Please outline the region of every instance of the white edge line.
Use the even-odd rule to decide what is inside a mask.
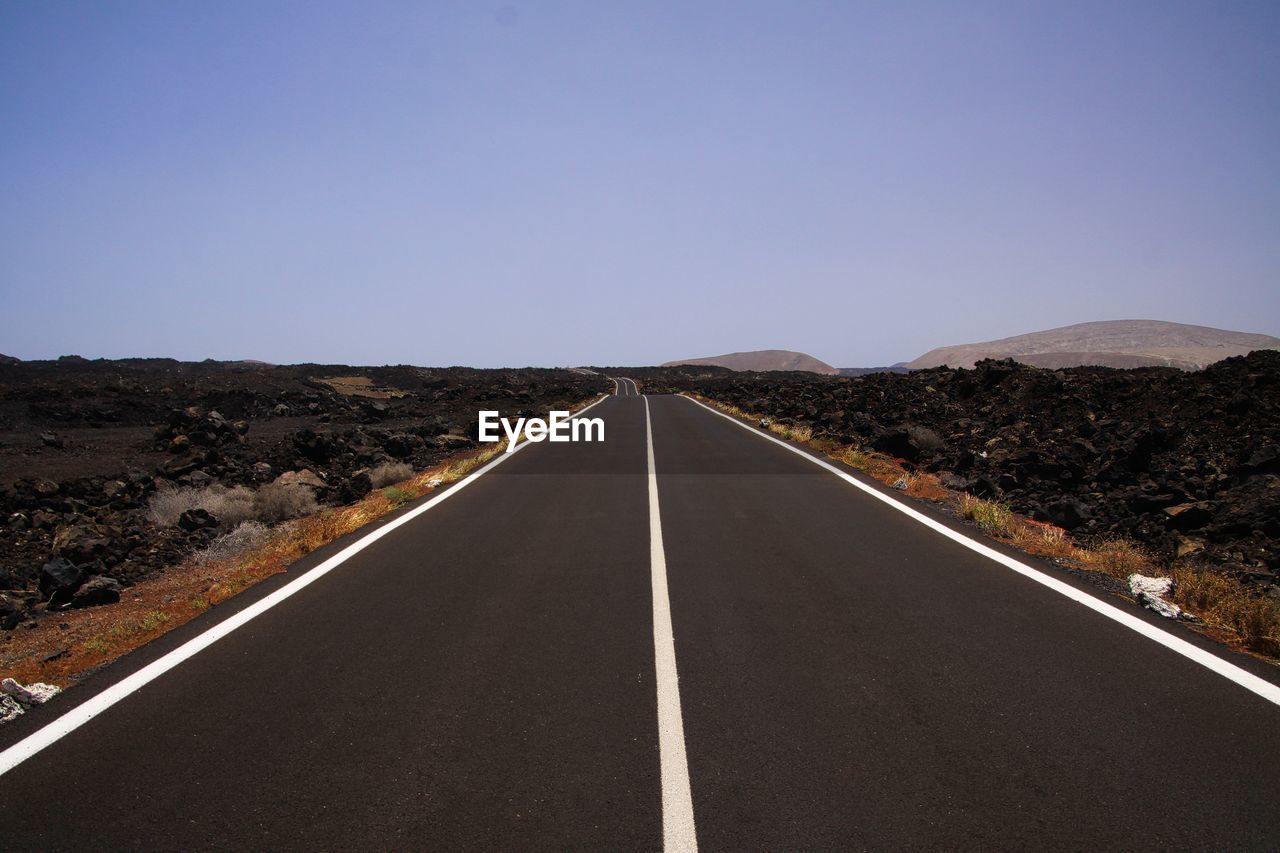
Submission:
[[[1193,644],[1045,573],[969,537],[923,514],[892,497],[862,482],[831,464],[781,440],[754,428],[691,397],[684,398],[764,439],[769,440],[836,475],[857,488],[959,544],[1006,567],[1146,637],[1228,679],[1275,704],[1280,705],[1280,687]]]
[[[82,703],[0,753],[0,776],[86,723],[129,695],[255,618],[302,590],[381,538],[459,492],[482,475],[523,449],[530,442],[521,442],[509,453],[499,453],[494,459],[456,483],[452,487],[398,518],[379,527],[276,591],[224,620]],[[594,402],[574,413],[573,417],[578,417],[607,398],[604,394]]]
[[[662,793],[663,853],[697,850],[696,832],[684,734],[660,511],[652,428],[647,395],[644,399],[646,431],[651,574],[660,771]]]

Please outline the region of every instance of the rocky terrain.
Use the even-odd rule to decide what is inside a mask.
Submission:
[[[329,365],[274,366],[252,363],[187,363],[158,359],[107,361],[67,357],[54,361],[0,360],[0,625],[8,629],[45,609],[112,602],[122,587],[185,559],[245,520],[274,522],[317,506],[349,503],[411,469],[425,469],[448,455],[475,446],[475,412],[482,407],[527,417],[584,400],[612,386],[599,375],[565,370],[385,367],[363,368]]]
[[[427,468],[452,453],[474,447],[475,410],[485,407],[525,416],[568,406],[612,387],[590,371],[362,368],[328,365],[275,366],[247,363],[183,363],[166,360],[88,361],[71,357],[49,362],[0,361],[0,625],[10,627],[47,609],[112,602],[127,585],[200,552],[244,520],[274,522],[320,505],[346,504],[393,480],[397,471]],[[1165,368],[1122,370],[1094,367],[1047,370],[1008,361],[982,361],[973,369],[939,368],[847,378],[802,371],[751,373],[707,365],[612,370],[638,380],[644,392],[693,391],[791,424],[806,425],[832,441],[882,450],[915,469],[933,472],[949,487],[1006,502],[1019,512],[1067,528],[1079,539],[1129,536],[1167,562],[1182,557],[1231,570],[1254,584],[1275,584],[1280,568],[1280,352],[1260,351],[1194,372]],[[191,507],[191,494],[216,498]]]
[[[680,360],[664,363],[662,367],[672,367],[686,365],[718,366],[741,371],[802,371],[835,376],[839,370],[805,353],[783,350],[763,350],[761,351],[738,352],[715,356]]]
[[[1078,324],[991,341],[937,348],[908,363],[907,368],[918,369],[946,366],[972,368],[979,360],[1009,358],[1025,364],[1053,369],[1087,365],[1126,368],[1166,366],[1190,370],[1200,369],[1223,359],[1261,349],[1280,349],[1280,339],[1270,336],[1153,320],[1114,320]]]
[[[1280,352],[1265,350],[1224,360],[1196,373],[1168,368],[1121,370],[1097,367],[1046,370],[1007,361],[980,361],[974,369],[937,368],[904,374],[880,373],[857,378],[823,377],[800,373],[737,373],[710,368],[631,372],[651,392],[688,390],[788,423],[806,426],[838,443],[872,447],[904,461],[908,467],[938,473],[945,485],[983,497],[999,498],[1020,513],[1066,528],[1079,538],[1130,537],[1165,562],[1181,557],[1227,569],[1252,582],[1273,585],[1280,570]]]

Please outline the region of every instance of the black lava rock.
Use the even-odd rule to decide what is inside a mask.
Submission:
[[[103,576],[89,578],[72,596],[71,603],[73,607],[78,608],[116,603],[120,600],[121,585],[117,579]]]
[[[52,603],[60,603],[68,601],[88,576],[83,567],[77,565],[64,558],[58,557],[44,564],[40,572],[39,589],[41,595]]]
[[[208,528],[216,528],[219,524],[218,520],[203,508],[197,507],[184,511],[178,520],[178,526],[185,531],[192,532]]]

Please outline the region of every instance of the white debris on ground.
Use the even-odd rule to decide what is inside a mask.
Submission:
[[[898,478],[893,484],[893,488],[897,490],[905,490],[908,488],[909,484],[906,478]]]
[[[25,686],[21,685],[12,678],[5,678],[0,683],[0,723],[7,722],[23,714],[30,706],[43,704],[59,692],[59,688],[53,685],[42,683],[35,683]]]
[[[431,478],[427,484],[428,488],[433,489],[437,487],[443,483],[443,478]]]
[[[1179,606],[1163,598],[1171,592],[1173,584],[1173,579],[1168,577],[1154,577],[1141,575],[1134,573],[1127,578],[1131,592],[1140,603],[1164,617],[1177,619],[1184,613]]]

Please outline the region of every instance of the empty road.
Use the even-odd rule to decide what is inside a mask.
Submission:
[[[687,399],[654,395],[619,377],[616,392],[586,413],[605,420],[605,442],[526,445],[336,566],[326,562],[368,533],[362,530],[108,668],[0,732],[1,846],[31,849],[580,850],[1091,849],[1276,849],[1280,844],[1280,717],[1274,668],[1213,645],[1115,598],[1094,609],[1064,594],[1088,586],[1032,558],[1017,558],[1052,578],[1048,586],[875,498],[808,459]],[[133,691],[127,679],[285,589],[319,566],[328,572]],[[108,697],[119,699],[83,724],[54,732],[46,726]],[[1186,642],[1173,649],[1106,613],[1111,603],[1143,630]],[[946,531],[953,523],[915,507]]]

